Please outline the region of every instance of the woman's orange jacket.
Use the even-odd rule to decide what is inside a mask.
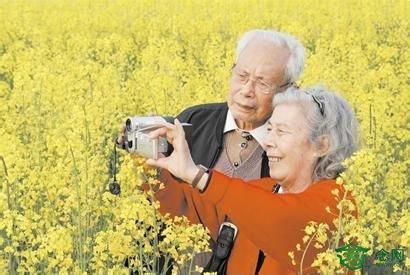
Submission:
[[[272,188],[275,183],[271,178],[267,178],[246,182],[240,179],[230,178],[216,171],[213,171],[209,184],[205,191],[201,193],[187,184],[181,183],[176,180],[167,172],[162,172],[161,179],[165,184],[165,188],[157,192],[156,196],[160,203],[160,211],[175,216],[185,215],[193,223],[202,223],[210,230],[212,238],[216,240],[220,224],[225,221],[225,214],[238,228],[238,233],[228,263],[228,274],[255,274],[260,249],[265,253],[266,257],[259,274],[294,274],[300,269],[301,252],[296,251],[296,244],[300,244],[303,250],[304,227],[311,221],[319,223],[327,223],[332,229],[334,216],[326,211],[327,205],[333,213],[338,213],[336,197],[330,192],[337,188],[342,196],[344,189],[333,180],[323,180],[309,186],[304,192],[295,194],[288,193],[284,194],[272,193]],[[309,268],[319,250],[315,249],[312,243],[307,251],[303,263],[304,274],[316,272]],[[296,266],[292,265],[288,251],[295,251]]]

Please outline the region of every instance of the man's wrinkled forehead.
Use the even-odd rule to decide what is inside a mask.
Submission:
[[[246,60],[251,58],[256,55],[262,56],[270,60],[275,60],[281,63],[286,63],[290,55],[290,51],[289,48],[281,43],[261,38],[256,38],[248,43],[244,49],[238,54],[237,61],[236,63],[240,63]]]
[[[241,53],[236,64],[239,70],[248,73],[257,77],[263,77],[266,81],[273,82],[278,82],[278,84],[282,84],[286,66],[290,53],[289,49],[285,46],[261,39],[257,39],[250,42]]]

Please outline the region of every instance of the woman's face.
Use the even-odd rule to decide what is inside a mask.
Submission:
[[[276,106],[269,121],[269,132],[265,140],[266,151],[269,159],[270,176],[288,190],[292,189],[302,189],[299,187],[304,187],[301,191],[314,180],[312,178],[313,168],[317,158],[317,151],[314,145],[309,142],[308,137],[309,132],[306,125],[305,115],[302,112],[302,107],[295,103],[287,103]]]

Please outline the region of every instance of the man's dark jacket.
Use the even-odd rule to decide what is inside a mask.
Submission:
[[[181,113],[177,117],[180,122],[192,123],[192,127],[185,127],[186,137],[194,163],[203,165],[209,168],[213,168],[223,149],[223,132],[227,115],[228,109],[227,103],[213,103],[194,106],[186,109]],[[268,177],[269,173],[268,160],[265,152],[262,156],[261,177]]]

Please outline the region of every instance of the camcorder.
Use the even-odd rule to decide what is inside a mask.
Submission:
[[[166,122],[173,123],[174,118],[170,116],[149,116],[145,117],[139,116],[133,116],[135,117],[130,117],[126,120],[123,144],[124,149],[131,153],[137,154],[147,158],[155,159],[159,159],[159,154],[168,152],[168,143],[165,137],[161,137],[153,139],[149,137],[149,133],[163,126],[161,123]],[[187,123],[180,123],[184,126],[191,126],[191,124]]]

